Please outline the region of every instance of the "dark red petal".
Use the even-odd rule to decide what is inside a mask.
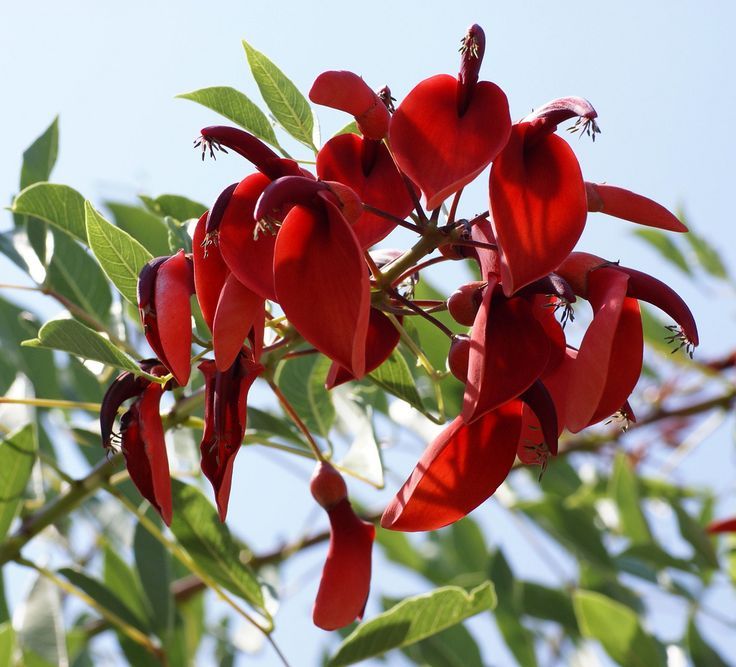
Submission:
[[[209,213],[205,213],[199,220],[193,233],[192,249],[195,290],[198,302],[204,319],[211,331],[213,326],[215,312],[222,287],[230,271],[222,258],[219,247],[219,243],[213,239],[207,239],[206,226]]]
[[[362,134],[370,139],[380,140],[386,136],[388,129],[390,116],[388,110],[382,100],[365,82],[362,78],[353,72],[345,71],[328,71],[319,75],[315,81],[309,93],[310,100],[318,104],[341,110],[353,115]]]
[[[267,232],[258,233],[256,238],[256,223],[254,216],[256,202],[271,180],[262,174],[254,174],[244,179],[237,187],[225,211],[219,227],[218,246],[223,259],[239,281],[264,299],[275,301],[275,293],[273,283],[273,251],[275,243],[275,236]]]
[[[572,96],[553,100],[543,105],[524,118],[522,122],[530,125],[535,138],[555,131],[560,123],[573,118],[578,118],[584,123],[581,131],[593,133],[593,140],[596,133],[600,132],[595,121],[597,113],[589,101],[583,98]],[[590,123],[590,129],[587,128]]]
[[[588,298],[594,311],[594,317],[586,332],[574,363],[567,396],[566,415],[566,426],[573,432],[578,432],[589,425],[609,416],[621,407],[631,393],[641,373],[643,350],[643,339],[640,313],[637,300],[626,297],[629,280],[628,276],[615,268],[599,268],[590,274],[588,288]]]
[[[584,183],[577,159],[567,142],[554,134],[549,134],[529,145],[525,138],[530,126],[526,124],[517,124],[513,128],[509,142],[493,164],[490,177],[490,196],[493,231],[499,247],[501,262],[501,282],[507,295],[555,270],[570,253],[583,231],[587,213],[587,207]]]
[[[326,355],[359,378],[365,373],[366,342],[370,305],[369,281],[362,250],[354,233],[335,205],[325,201],[321,210],[298,206],[292,209],[285,219],[277,237],[274,255],[274,275],[277,298],[286,316],[304,338]]]
[[[499,153],[508,139],[511,126],[507,98],[501,89],[491,82],[481,81],[475,85],[471,102],[462,117],[457,116],[457,79],[448,75],[436,75],[421,82],[407,95],[394,114],[390,125],[390,143],[398,165],[423,192],[430,210],[439,207],[442,202],[476,177]]]
[[[354,190],[364,203],[402,219],[410,213],[413,207],[413,203],[403,179],[397,169],[385,144],[363,139],[354,134],[343,134],[330,139],[317,154],[317,173],[320,179],[341,182]],[[366,211],[352,226],[363,248],[367,248],[381,240],[396,227],[396,223],[385,217]]]
[[[544,330],[535,317],[531,306],[526,300],[519,298],[506,299],[495,288],[495,281],[491,278],[471,331],[471,344],[468,366],[468,374],[461,417],[469,423],[486,412],[516,397],[528,388],[543,372],[549,359],[550,343]]]
[[[576,251],[571,253],[559,267],[556,271],[568,284],[577,296],[587,298],[588,290],[588,278],[591,272],[595,269],[612,264],[606,260],[590,253]]]
[[[400,334],[389,318],[383,312],[371,307],[366,340],[366,352],[365,373],[369,373],[376,369],[388,358],[399,343]],[[326,388],[330,389],[355,379],[352,374],[334,361],[329,370],[325,384]]]
[[[566,338],[563,328],[555,315],[555,307],[559,302],[556,297],[551,297],[546,295],[538,294],[531,299],[533,314],[544,329],[550,345],[550,352],[548,361],[545,369],[545,373],[552,370],[561,363],[565,355],[566,347]]]
[[[687,227],[674,215],[663,206],[648,198],[619,187],[602,184],[596,184],[585,182],[589,212],[600,212],[643,225],[676,232],[688,232]]]
[[[102,401],[100,412],[100,425],[103,447],[110,448],[114,423],[119,409],[123,402],[142,393],[149,381],[144,378],[136,376],[131,372],[127,371],[117,376],[107,389]]]
[[[464,114],[473,98],[474,91],[478,81],[480,69],[484,55],[486,39],[483,29],[478,24],[473,24],[469,28],[462,41],[460,51],[462,55],[457,84],[457,110],[460,117]]]
[[[688,341],[696,347],[699,343],[699,336],[694,318],[688,306],[678,294],[665,283],[645,273],[633,269],[617,266],[617,270],[624,272],[629,278],[628,289],[628,296],[636,299],[643,300],[661,309],[676,321],[682,329]]]
[[[224,372],[232,365],[241,349],[249,332],[256,322],[258,315],[262,312],[263,304],[263,299],[239,282],[234,275],[230,274],[222,289],[213,324],[213,340],[216,365],[219,370]]]
[[[188,383],[190,372],[191,342],[191,310],[190,297],[194,291],[192,265],[182,250],[161,264],[157,273],[154,291],[154,303],[160,343],[165,356],[165,365],[169,368],[178,384],[184,386]]]
[[[482,276],[492,275],[500,276],[500,259],[498,250],[489,248],[466,248],[466,250],[473,252],[477,258],[481,271]],[[496,241],[491,224],[487,219],[483,219],[474,224],[471,230],[471,240],[494,245],[496,245]]]
[[[372,546],[375,533],[375,527],[357,517],[347,499],[343,499],[328,511],[331,528],[329,549],[313,610],[313,623],[324,630],[336,630],[362,618],[370,587]]]
[[[553,456],[557,454],[558,448],[558,437],[562,427],[558,424],[557,415],[553,399],[543,382],[536,380],[519,398],[533,411],[540,429],[537,435],[538,440],[544,443],[548,450]]]
[[[152,383],[145,390],[141,398],[133,404],[121,421],[122,449],[131,479],[141,493],[160,514],[166,525],[170,525],[172,516],[172,504],[171,483],[163,429],[160,414],[160,400],[163,389],[159,383]]]
[[[574,362],[577,356],[577,350],[567,347],[560,363],[555,366],[548,366],[541,378],[551,397],[554,403],[557,416],[558,428],[559,435],[567,424],[567,412],[569,387],[573,373]]]
[[[736,532],[736,517],[732,518],[726,519],[713,522],[708,525],[706,529],[708,533],[714,534],[718,533],[729,532]]]
[[[465,423],[461,417],[456,418],[427,448],[407,480],[383,513],[381,524],[384,528],[405,531],[421,531],[438,529],[462,518],[491,496],[506,478],[512,467],[515,458],[521,427],[522,401],[512,401],[486,414],[471,424]]]

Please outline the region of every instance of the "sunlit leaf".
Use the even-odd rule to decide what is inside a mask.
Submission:
[[[693,274],[686,259],[670,235],[658,230],[650,229],[639,229],[633,232],[633,233],[644,241],[657,251],[660,256],[668,262],[674,265],[689,276]]]
[[[29,424],[8,435],[0,441],[0,542],[4,539],[7,534],[13,520],[17,515],[20,509],[23,497],[23,493],[29,478],[35,460],[38,447],[36,432],[33,424]]]
[[[648,543],[652,541],[652,535],[641,507],[637,479],[625,453],[619,452],[614,461],[613,473],[610,479],[609,490],[611,496],[618,506],[622,532],[634,543]]]
[[[31,216],[52,224],[71,235],[86,245],[88,240],[85,228],[85,219],[84,198],[75,190],[67,186],[42,182],[31,185],[18,194],[13,203],[12,208],[13,213]]]
[[[106,206],[110,209],[116,226],[123,230],[139,242],[154,256],[168,255],[170,252],[168,242],[168,230],[161,216],[156,215],[141,207],[107,201]]]

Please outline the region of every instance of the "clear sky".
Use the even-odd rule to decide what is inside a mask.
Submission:
[[[258,99],[239,40],[245,38],[276,62],[303,91],[325,69],[350,69],[360,74],[375,88],[387,83],[399,100],[421,79],[438,72],[456,73],[458,41],[472,22],[484,26],[488,43],[481,77],[497,82],[507,93],[515,119],[556,96],[579,95],[588,98],[598,110],[602,134],[595,143],[570,137],[588,180],[630,187],[672,208],[682,204],[695,228],[716,243],[730,266],[736,266],[736,238],[733,202],[736,171],[736,136],[731,127],[735,107],[736,5],[726,1],[688,2],[684,0],[602,3],[468,1],[454,4],[435,0],[377,0],[360,4],[326,0],[318,3],[290,2],[131,0],[125,3],[71,0],[62,3],[3,0],[0,4],[0,126],[4,130],[0,157],[0,202],[9,203],[16,191],[22,152],[59,113],[61,138],[59,160],[52,180],[70,185],[100,206],[107,200],[132,201],[137,194],[178,193],[209,204],[224,186],[246,175],[246,164],[232,156],[203,164],[190,146],[200,127],[220,122],[217,116],[191,102],[175,99],[176,94],[214,85],[231,85]],[[701,325],[704,355],[733,348],[734,297],[709,284],[691,285],[630,236],[631,226],[592,215],[583,248],[658,275],[683,292]],[[274,496],[262,504],[272,508],[255,520],[254,533],[275,541],[286,532],[275,527],[292,506],[285,496]],[[245,485],[272,473],[286,485],[294,480],[262,456],[252,456],[249,470],[239,469]],[[320,110],[324,138],[346,123],[340,115]],[[280,633],[287,653],[296,651],[306,626],[294,635]],[[464,201],[470,212],[487,208],[480,188]],[[285,623],[298,622],[308,609],[309,592]],[[0,230],[10,225],[9,215],[0,215]],[[250,494],[244,491],[238,498],[246,504]]]

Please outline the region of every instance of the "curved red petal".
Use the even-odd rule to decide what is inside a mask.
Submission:
[[[736,532],[736,517],[732,518],[713,522],[708,525],[706,529],[708,533],[712,534],[728,532]]]
[[[169,368],[178,384],[183,387],[188,383],[191,368],[190,364],[192,331],[190,298],[194,291],[192,266],[182,249],[163,263],[158,270],[154,290],[154,303],[160,343],[165,355],[165,365]]]
[[[589,212],[600,212],[639,224],[675,232],[688,232],[687,227],[673,214],[663,206],[648,198],[625,189],[610,185],[585,182]]]
[[[413,203],[403,179],[397,169],[385,144],[363,139],[354,134],[343,134],[330,139],[317,154],[317,173],[320,179],[341,182],[354,190],[364,203],[403,219],[413,210]],[[385,217],[366,211],[352,226],[363,248],[367,248],[381,240],[396,227],[396,223]]]
[[[555,270],[570,253],[583,231],[587,213],[585,188],[578,161],[567,142],[554,134],[545,135],[532,143],[525,140],[530,127],[524,123],[514,125],[509,142],[493,164],[490,177],[491,224],[499,247],[501,262],[501,280],[506,294],[510,295],[522,287]]]
[[[254,216],[256,202],[271,180],[262,174],[253,174],[242,181],[235,190],[220,222],[218,236],[218,246],[223,259],[239,281],[264,299],[275,301],[275,294],[273,282],[273,255],[275,243],[275,236],[269,233],[259,233],[256,238],[256,223]]]
[[[438,529],[462,518],[491,496],[506,478],[513,465],[520,436],[522,401],[512,401],[486,414],[471,424],[465,423],[461,417],[456,418],[427,448],[407,480],[383,513],[381,524],[384,528],[405,531],[421,531]]]
[[[207,239],[206,225],[208,213],[204,213],[199,220],[194,231],[192,243],[192,250],[195,290],[198,302],[204,319],[211,331],[221,289],[230,271],[221,256],[218,243]]]
[[[276,294],[286,316],[304,338],[326,355],[348,370],[358,379],[364,374],[366,359],[365,351],[370,305],[369,279],[361,248],[354,233],[335,205],[325,201],[321,210],[297,206],[288,213],[277,236],[274,257],[274,273]]]
[[[543,382],[536,380],[520,397],[524,404],[531,409],[535,416],[540,430],[537,434],[537,441],[541,441],[552,455],[556,455],[558,450],[558,436],[562,429],[558,422],[555,405],[552,397]]]
[[[457,79],[449,75],[436,75],[421,82],[407,95],[393,115],[389,133],[392,150],[399,166],[422,190],[427,200],[427,208],[431,210],[439,207],[442,202],[472,180],[496,157],[508,140],[511,124],[507,98],[503,91],[493,83],[485,81],[478,82],[473,89],[472,99],[462,117],[457,116]]]
[[[612,414],[624,404],[634,387],[640,375],[643,355],[643,339],[640,313],[637,300],[626,297],[629,277],[615,268],[600,268],[590,274],[588,282],[588,298],[594,311],[594,317],[586,332],[574,363],[568,389],[566,411],[566,424],[570,431],[577,432],[591,424]]]
[[[468,373],[461,416],[466,422],[470,422],[486,412],[516,397],[528,388],[543,372],[549,359],[550,343],[544,329],[537,320],[529,303],[523,298],[506,299],[495,288],[495,281],[491,278],[471,331],[471,343],[468,364]]]
[[[346,497],[328,511],[331,528],[329,548],[313,610],[313,623],[324,630],[336,630],[362,618],[370,588],[372,548],[375,531],[374,525],[361,520],[354,512]]]
[[[213,340],[216,365],[219,370],[224,372],[232,365],[241,349],[249,332],[256,322],[257,318],[263,307],[263,299],[245,286],[231,273],[222,289],[214,319],[213,328]]]
[[[567,425],[567,417],[568,393],[573,371],[574,362],[577,356],[577,350],[567,347],[560,363],[553,367],[548,366],[541,378],[554,403],[557,416],[558,430],[558,436],[562,431]]]

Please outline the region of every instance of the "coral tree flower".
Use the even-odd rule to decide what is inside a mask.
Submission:
[[[706,529],[708,533],[713,534],[732,532],[736,533],[736,517],[715,521],[709,524]]]
[[[371,556],[375,529],[373,525],[360,519],[354,512],[347,497],[347,488],[341,476],[329,463],[321,462],[316,467],[310,486],[313,497],[327,511],[331,527],[329,548],[313,610],[313,622],[319,627],[326,630],[336,630],[362,618],[369,592],[371,572]]]
[[[124,371],[109,387],[103,399],[100,415],[100,422],[103,445],[107,449],[119,442],[131,479],[143,497],[151,503],[168,526],[172,521],[172,495],[168,461],[159,405],[164,388],[161,384]],[[143,369],[155,375],[162,376],[168,372],[157,360],[147,360],[140,363]],[[119,408],[127,399],[135,399],[120,419],[120,434],[113,434],[114,421]]]

